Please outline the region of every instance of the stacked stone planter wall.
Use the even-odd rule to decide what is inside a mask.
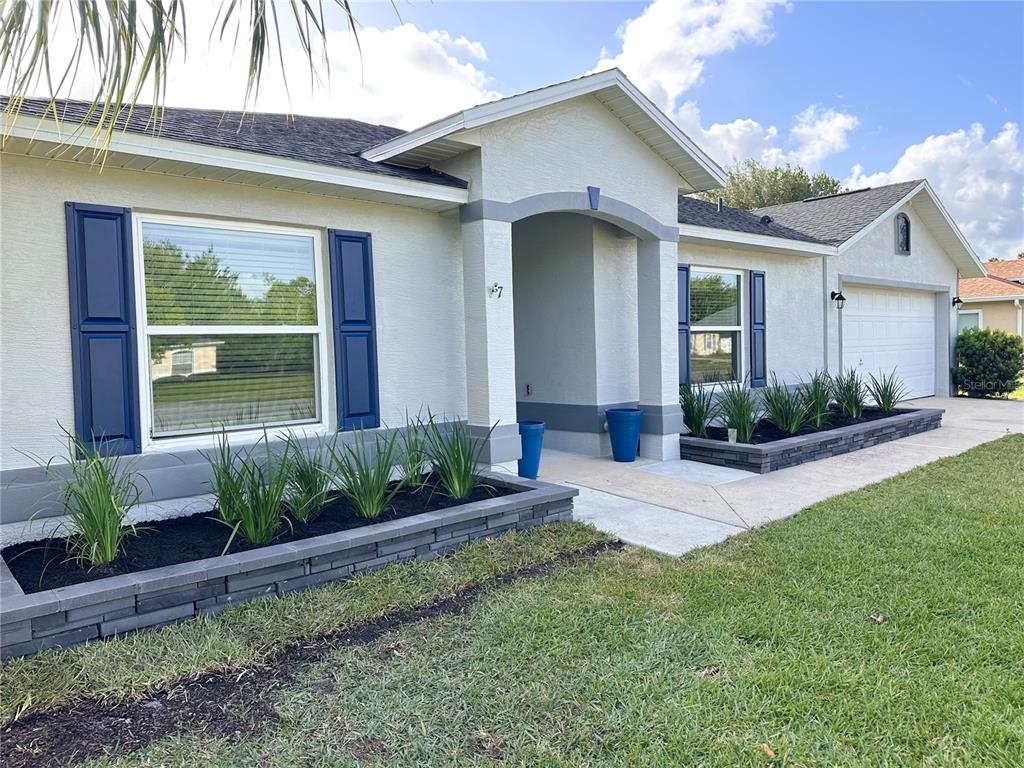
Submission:
[[[201,615],[220,612],[230,605],[284,594],[351,577],[394,563],[433,558],[453,551],[471,541],[571,518],[577,489],[496,475],[485,478],[489,483],[514,488],[519,493],[312,538],[34,593],[26,595],[0,559],[0,657],[30,655],[45,649],[67,647],[136,630],[153,628]]]
[[[943,409],[918,409],[871,421],[766,443],[751,445],[685,436],[681,437],[681,458],[764,474],[768,472],[846,453],[941,427]]]

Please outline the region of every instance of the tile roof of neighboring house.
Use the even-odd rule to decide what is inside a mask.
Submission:
[[[1015,259],[1011,260],[991,260],[984,263],[984,267],[990,276],[1012,280],[1024,279],[1024,259]]]
[[[681,223],[836,246],[848,240],[873,222],[920,184],[921,179],[880,187],[854,191],[746,211],[727,207],[719,214],[716,205],[691,198],[679,197],[679,219]],[[760,223],[762,216],[771,216],[772,222],[766,225]]]
[[[407,179],[464,188],[468,185],[465,181],[428,168],[414,169],[369,161],[359,155],[369,147],[406,133],[401,129],[347,119],[251,112],[247,113],[213,110],[166,107],[156,125],[151,120],[151,106],[137,105],[129,120],[125,111],[116,124],[130,133],[144,134],[216,147],[251,152]],[[89,102],[58,99],[57,108],[60,119],[79,124],[87,112]],[[47,112],[48,99],[25,99],[20,111],[23,115],[53,118]]]
[[[961,279],[959,283],[959,296],[966,301],[972,299],[1005,297],[1010,298],[1016,298],[1024,296],[1024,285],[996,277],[989,276],[985,277]]]

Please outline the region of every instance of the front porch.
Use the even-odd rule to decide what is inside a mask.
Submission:
[[[462,217],[468,420],[478,435],[489,434],[486,459],[496,465],[520,457],[516,419],[536,419],[546,422],[545,446],[595,457],[611,455],[604,415],[606,408],[640,406],[644,411],[639,456],[660,461],[679,457],[678,438],[683,426],[678,404],[677,241],[670,230],[641,211],[594,190],[589,193],[545,194],[516,203],[464,209]]]

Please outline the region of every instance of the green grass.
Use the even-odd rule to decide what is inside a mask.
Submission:
[[[633,549],[556,570],[552,576],[490,591],[467,613],[403,627],[368,647],[338,649],[277,696],[278,721],[235,743],[188,734],[162,741],[135,755],[96,760],[93,765],[240,766],[371,765],[716,766],[1024,766],[1024,545],[1024,437],[1018,434],[816,505],[797,516],[676,560]],[[119,653],[98,659],[90,648],[34,662],[50,673],[33,677],[24,661],[17,688],[70,684],[80,693],[96,689],[96,682],[78,680],[97,661],[145,670],[160,664],[176,632],[200,641],[205,634],[182,626],[128,640]],[[206,626],[247,640],[276,635],[291,619],[315,625],[317,609],[353,611],[349,601],[331,591],[247,607]],[[395,568],[350,586],[372,612],[400,595],[405,568]],[[138,688],[126,668],[106,689]],[[151,649],[132,662],[123,659],[125,648]],[[437,563],[409,568],[421,579]],[[10,675],[5,674],[3,704],[8,707]],[[255,654],[235,651],[235,664]],[[548,533],[547,546],[566,533]]]
[[[1008,395],[1009,399],[1016,400],[1024,400],[1024,379],[1022,379],[1018,388],[1013,392]]]
[[[239,667],[258,662],[291,641],[326,633],[400,609],[427,604],[449,596],[463,588],[528,565],[544,562],[562,553],[580,550],[609,538],[582,523],[566,523],[470,544],[451,556],[429,562],[416,562],[368,574],[357,579],[277,599],[238,606],[216,616],[200,618],[164,629],[6,662],[0,668],[0,722],[6,722],[17,714],[48,708],[84,696],[121,700],[180,678],[210,670]]]

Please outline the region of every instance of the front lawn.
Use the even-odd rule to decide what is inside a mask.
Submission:
[[[1024,378],[1020,382],[1020,386],[1013,392],[1008,395],[1009,399],[1018,400],[1024,400]]]
[[[1024,473],[1024,436],[1015,435],[809,508],[795,517],[676,560],[636,549],[609,551],[559,566],[547,575],[494,584],[460,610],[401,625],[366,641],[340,644],[304,663],[298,655],[290,673],[256,700],[224,700],[233,728],[186,727],[132,754],[97,758],[90,765],[305,765],[784,766],[1024,766]],[[294,620],[306,623],[294,637],[345,621],[305,618],[299,602],[285,600],[244,607],[205,624],[231,643],[205,642],[198,623],[4,666],[3,704],[38,689],[48,706],[87,694],[137,694],[182,672],[230,664],[237,679],[259,674],[260,649]],[[592,544],[576,525],[534,539],[546,554],[531,558],[520,543],[514,551],[524,564],[552,557],[558,537],[571,537],[575,547]],[[351,612],[337,590],[297,597],[311,608]],[[197,690],[195,681],[168,685],[162,708]],[[373,575],[394,590],[404,566]],[[389,600],[355,587],[374,613]],[[430,589],[450,592],[454,580],[434,576]],[[92,718],[103,704],[78,707]],[[419,565],[418,578],[443,564]],[[495,574],[494,562],[474,574]]]

